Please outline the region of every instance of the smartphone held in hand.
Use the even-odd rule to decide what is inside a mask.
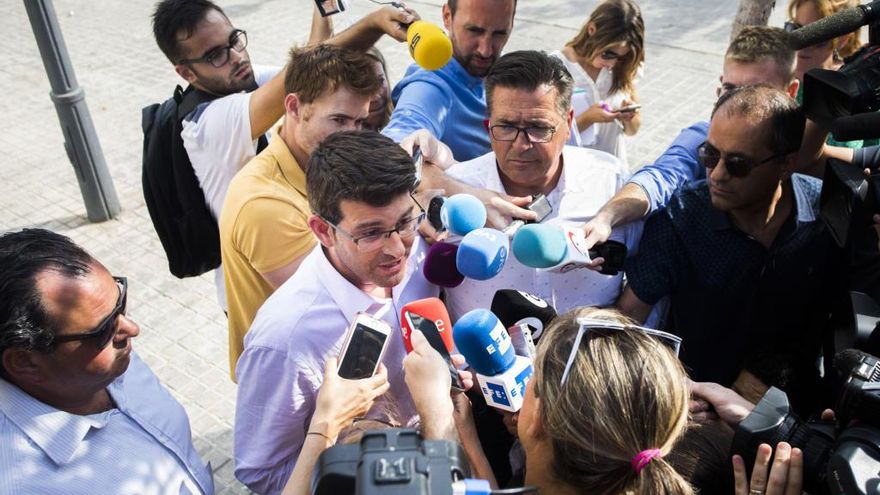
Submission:
[[[391,327],[385,321],[376,318],[366,313],[358,313],[348,330],[343,346],[339,362],[338,373],[340,377],[353,380],[367,378],[374,375],[383,356],[389,340],[388,338],[391,333]]]

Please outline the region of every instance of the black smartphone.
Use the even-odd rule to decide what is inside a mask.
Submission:
[[[418,314],[407,311],[404,311],[404,317],[411,331],[416,329],[422,332],[431,346],[443,357],[448,366],[452,383],[452,388],[458,391],[464,391],[464,386],[458,372],[452,363],[451,357],[444,343],[439,330],[435,322]],[[451,331],[451,328],[445,331]]]
[[[314,0],[317,6],[322,17],[330,16],[341,12],[345,10],[346,6],[343,0]]]
[[[604,243],[594,245],[589,251],[590,258],[596,258],[600,257],[604,258],[604,262],[601,266],[600,273],[608,275],[616,275],[619,271],[623,270],[625,261],[627,254],[627,249],[626,245],[617,241],[609,240]]]

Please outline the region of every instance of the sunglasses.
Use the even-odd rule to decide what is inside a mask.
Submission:
[[[783,27],[786,32],[793,32],[805,26],[793,21],[786,21]],[[822,48],[828,46],[832,40],[827,40],[825,41],[819,42],[813,45],[813,46]]]
[[[98,324],[94,329],[84,333],[79,334],[54,336],[53,345],[59,343],[71,341],[94,339],[98,349],[104,349],[109,343],[116,333],[118,316],[126,314],[127,298],[127,278],[123,277],[112,277],[119,287],[119,296],[115,306],[111,313]]]
[[[681,346],[682,340],[679,336],[666,332],[639,326],[627,325],[618,322],[598,319],[586,318],[578,318],[577,321],[580,326],[574,342],[561,379],[561,386],[564,386],[573,363],[575,359],[583,336],[587,333],[598,335],[607,335],[611,333],[629,331],[637,331],[642,332],[657,340],[671,349],[677,358]]]
[[[612,60],[616,60],[621,59],[627,55],[622,55],[615,52],[611,50],[606,50],[599,54],[601,59],[609,61]]]
[[[758,162],[753,158],[741,155],[731,155],[723,156],[719,150],[707,142],[703,142],[698,148],[698,159],[703,166],[710,170],[715,168],[723,157],[728,172],[731,176],[741,178],[747,176],[753,168],[780,158],[792,152],[778,153]]]

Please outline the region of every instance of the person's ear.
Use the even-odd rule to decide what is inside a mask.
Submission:
[[[722,92],[723,84],[723,75],[720,75],[719,78],[719,83],[722,85],[718,87],[716,89],[716,98],[720,98]]]
[[[597,29],[594,23],[590,22],[592,23],[588,23],[587,28],[587,34],[591,37],[596,34]]]
[[[301,120],[301,114],[303,107],[300,102],[298,96],[294,93],[290,93],[285,96],[283,101],[286,114],[297,120]]]
[[[787,92],[792,99],[796,99],[800,85],[801,84],[799,80],[795,78],[793,78],[788,85]]]
[[[15,383],[26,383],[30,384],[44,382],[45,376],[38,361],[34,359],[33,352],[20,348],[13,347],[4,350],[0,358],[3,368]]]
[[[320,243],[327,248],[331,248],[335,245],[336,240],[333,229],[330,225],[317,215],[313,214],[308,219],[309,227]]]
[[[175,65],[175,70],[179,76],[185,80],[192,85],[197,82],[198,78],[196,74],[188,65],[182,64]]]
[[[450,8],[447,3],[444,3],[442,7],[442,17],[444,26],[448,33],[452,33],[452,24],[453,16]]]
[[[535,396],[534,403],[534,411],[530,422],[526,426],[526,434],[533,439],[542,439],[545,435],[542,417],[542,400]],[[520,421],[522,421],[523,417],[519,417]]]

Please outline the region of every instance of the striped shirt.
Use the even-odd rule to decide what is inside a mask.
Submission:
[[[167,391],[143,361],[132,351],[129,368],[109,386],[108,391],[118,407],[101,413],[85,416],[71,414],[54,408],[37,400],[6,380],[0,380],[0,495],[15,494],[213,494],[213,483],[210,467],[206,467],[193,447],[188,418],[183,408]]]

